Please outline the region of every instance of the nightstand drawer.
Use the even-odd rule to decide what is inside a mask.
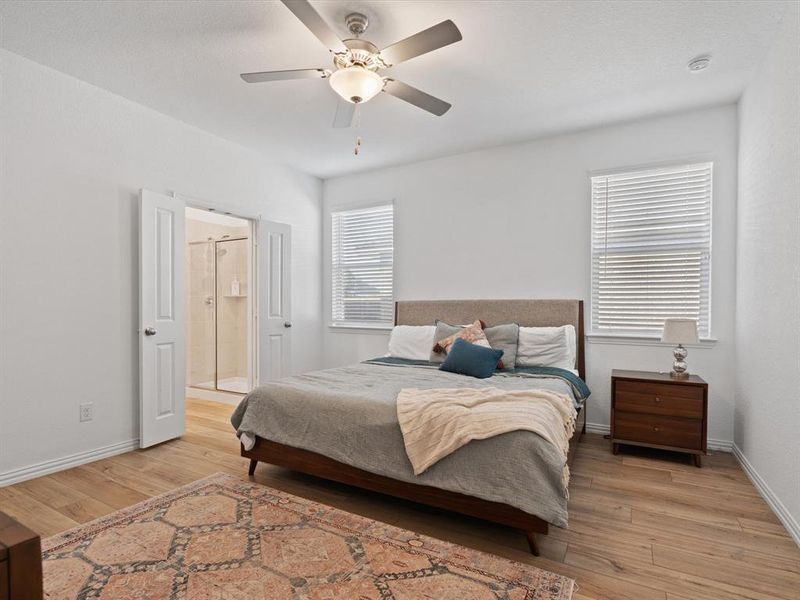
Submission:
[[[703,388],[698,386],[688,385],[682,385],[678,383],[663,384],[657,383],[621,380],[617,380],[616,385],[616,393],[624,392],[638,394],[644,394],[656,396],[662,398],[681,398],[698,400],[702,402],[703,398]]]
[[[613,436],[615,440],[625,440],[672,447],[698,450],[702,450],[702,420],[686,419],[635,413],[615,412]]]
[[[619,385],[624,382],[619,382],[614,400],[616,411],[652,414],[702,419],[703,415],[703,406],[702,389],[699,398],[692,398],[663,395],[654,390],[637,392],[620,390]]]

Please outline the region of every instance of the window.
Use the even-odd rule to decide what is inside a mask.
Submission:
[[[366,327],[392,326],[394,318],[393,291],[393,204],[367,208],[332,212],[332,324],[336,326]]]
[[[660,335],[665,317],[696,318],[700,337],[708,337],[710,328],[711,205],[712,189],[712,163],[701,163],[592,177],[592,268],[591,315],[592,333],[618,335]]]

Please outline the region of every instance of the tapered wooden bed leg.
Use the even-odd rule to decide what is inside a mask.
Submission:
[[[248,472],[249,476],[253,476],[255,472],[256,467],[258,463],[258,460],[254,459],[250,460],[249,468]]]
[[[535,532],[525,532],[527,539],[531,552],[535,556],[540,556],[539,549],[535,535]]]

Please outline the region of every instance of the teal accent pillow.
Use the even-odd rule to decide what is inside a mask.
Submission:
[[[494,373],[503,354],[503,350],[488,348],[467,342],[460,338],[455,340],[444,362],[440,367],[441,370],[466,375],[478,378],[489,378]]]

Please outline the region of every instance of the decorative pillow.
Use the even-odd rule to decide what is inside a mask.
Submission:
[[[402,325],[393,327],[390,337],[388,347],[388,356],[416,360],[429,360],[430,350],[433,343],[435,330],[435,326],[410,326]]]
[[[492,348],[467,342],[462,338],[457,338],[451,346],[446,359],[440,367],[441,370],[466,375],[478,378],[487,378],[492,376],[503,354],[502,350]]]
[[[503,358],[500,362],[502,366],[499,366],[500,369],[513,369],[516,362],[519,332],[520,328],[518,324],[514,323],[509,323],[485,328],[484,331],[490,346],[495,349],[500,349],[504,351]]]
[[[575,368],[576,350],[575,329],[571,324],[559,327],[520,327],[516,362],[516,366],[542,366],[555,367],[570,370]]]
[[[442,362],[450,347],[454,343],[456,339],[464,339],[469,342],[487,347],[491,347],[483,331],[486,324],[479,320],[475,320],[472,324],[461,327],[450,325],[441,321],[437,321],[433,349],[431,355],[431,361],[436,362]],[[440,333],[447,334],[446,336],[440,336]]]
[[[429,360],[432,362],[442,363],[445,358],[445,354],[438,345],[438,342],[461,331],[464,327],[451,325],[438,319],[435,324],[435,330],[433,344],[430,350],[430,355]]]

